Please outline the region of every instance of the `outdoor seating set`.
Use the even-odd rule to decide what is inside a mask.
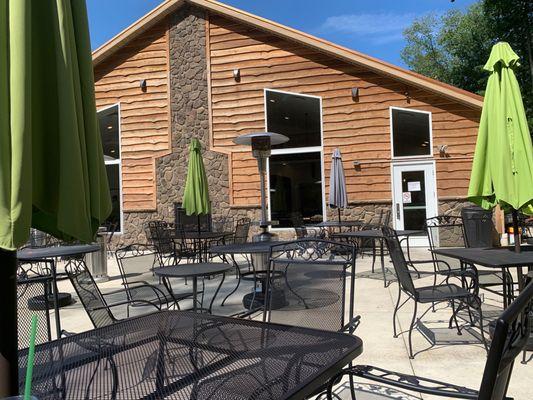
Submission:
[[[42,310],[45,316],[39,331],[46,332],[37,348],[33,391],[41,398],[182,398],[264,398],[304,398],[316,395],[331,398],[333,389],[343,374],[350,377],[350,389],[354,391],[353,378],[366,379],[412,391],[458,398],[492,398],[492,393],[505,393],[512,368],[512,362],[530,340],[530,320],[533,307],[533,284],[520,283],[521,293],[491,326],[489,356],[480,391],[389,371],[377,366],[353,366],[349,363],[362,352],[362,340],[353,335],[362,319],[354,314],[357,244],[308,237],[294,241],[262,243],[244,242],[210,247],[213,255],[245,253],[266,255],[266,265],[261,266],[262,297],[248,301],[248,312],[230,317],[212,316],[209,312],[195,313],[167,310],[181,299],[191,297],[191,293],[173,292],[171,286],[153,283],[154,266],[156,272],[187,267],[192,264],[177,263],[172,266],[159,266],[157,250],[145,245],[134,245],[115,251],[127,299],[120,301],[107,301],[120,291],[102,294],[81,258],[75,257],[67,261],[65,269],[96,330],[74,335],[63,332],[60,340],[50,342],[50,317],[47,307]],[[477,323],[483,333],[479,285],[467,267],[456,271],[446,262],[434,262],[438,257],[427,261],[435,265],[448,264],[435,268],[436,284],[424,287],[415,287],[411,276],[417,273],[410,268],[396,231],[384,226],[378,229],[392,261],[400,289],[396,311],[403,293],[416,304],[409,334],[409,349],[412,357],[411,335],[416,323],[416,305],[446,302],[451,304],[453,321],[458,331],[457,314],[460,308],[467,308],[473,325]],[[136,307],[146,306],[148,314],[118,321],[111,311],[117,306]],[[20,302],[27,302],[30,286],[27,280],[20,279]],[[235,266],[228,263],[211,264],[226,265],[225,271],[215,271],[212,275],[223,275]],[[37,279],[33,284],[46,294],[47,284]],[[21,350],[20,366],[27,361],[27,353]],[[449,282],[453,277],[459,277],[458,284]],[[443,233],[438,240],[446,240]],[[234,251],[223,252],[224,247]],[[25,278],[33,273],[26,271]]]

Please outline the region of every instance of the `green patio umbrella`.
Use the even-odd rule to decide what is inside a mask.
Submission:
[[[207,175],[206,175],[201,153],[201,145],[198,139],[194,138],[191,141],[189,148],[189,159],[188,170],[184,192],[182,206],[185,210],[187,215],[197,215],[197,216],[209,214],[211,210],[209,195]]]
[[[92,241],[99,224],[110,214],[111,206],[95,107],[93,70],[85,0],[34,1],[30,0],[0,0],[0,302],[3,336],[0,346],[2,361],[10,364],[9,391],[12,395],[17,391],[16,282],[16,256],[15,249],[26,242],[31,226],[66,240],[76,239],[86,242]],[[6,386],[6,375],[1,375],[0,387]]]
[[[487,85],[472,169],[468,195],[469,200],[488,210],[499,204],[503,210],[512,212],[515,236],[515,249],[519,251],[517,212],[533,215],[533,148],[519,86],[513,70],[518,64],[519,58],[507,43],[501,42],[493,46],[489,59],[484,67],[490,74]]]

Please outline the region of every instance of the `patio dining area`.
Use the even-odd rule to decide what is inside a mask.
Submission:
[[[285,289],[276,286],[275,271],[271,271],[272,296],[267,321],[335,332],[334,321],[342,313],[345,321],[356,320],[355,324],[347,330],[362,340],[363,348],[350,351],[354,364],[375,366],[402,374],[452,382],[459,387],[478,388],[482,378],[487,355],[478,327],[464,309],[456,314],[461,334],[450,324],[451,302],[423,305],[412,335],[412,343],[415,353],[412,359],[407,338],[413,310],[412,303],[400,308],[396,318],[398,337],[393,336],[393,317],[399,289],[394,265],[389,255],[385,256],[384,272],[373,267],[372,256],[357,253],[354,271],[347,269],[346,282],[340,282],[334,260],[346,260],[345,256],[322,259],[306,259],[305,264],[293,259],[297,274],[284,273],[288,283]],[[248,295],[258,290],[258,282],[240,279],[234,268],[235,263],[247,271],[252,256],[235,255],[232,261],[220,262],[220,244],[210,260],[217,265],[227,265],[225,271],[199,277],[199,295],[196,303],[190,295],[162,306],[163,315],[150,304],[137,303],[129,308],[128,294],[124,292],[124,276],[165,289],[156,271],[174,267],[154,265],[155,258],[132,251],[130,255],[137,260],[135,269],[129,264],[119,265],[115,257],[108,257],[108,281],[98,283],[93,290],[101,291],[107,305],[119,304],[109,308],[115,321],[96,326],[91,305],[78,296],[69,280],[58,280],[58,291],[73,293],[74,303],[60,309],[61,329],[69,334],[63,333],[64,360],[68,360],[76,354],[75,364],[65,369],[71,399],[84,394],[98,398],[101,389],[111,398],[147,397],[157,381],[156,367],[162,361],[150,360],[158,353],[152,345],[138,349],[136,355],[108,355],[115,365],[115,378],[106,372],[111,364],[94,365],[89,356],[96,351],[84,344],[83,332],[89,336],[95,327],[108,332],[103,337],[115,337],[111,325],[129,326],[123,335],[106,341],[141,340],[147,334],[150,324],[160,326],[155,331],[163,332],[171,326],[176,339],[182,339],[167,360],[177,362],[188,357],[184,352],[193,341],[195,325],[202,342],[228,346],[235,351],[242,346],[256,348],[254,326],[245,325],[253,321],[261,326],[265,313],[260,309],[250,313],[250,302],[244,301]],[[219,373],[187,378],[178,378],[179,366],[167,366],[176,372],[164,371],[161,395],[201,397],[213,395],[217,389],[236,398],[247,398],[255,388],[267,398],[285,398],[282,389],[264,390],[269,378],[268,366],[260,373],[254,370],[253,364],[244,364],[235,370],[226,366]],[[417,397],[416,393],[355,377],[353,386],[357,399],[386,399],[435,398],[427,394]],[[533,382],[531,352],[518,355],[512,374],[508,394],[516,399],[528,398]],[[505,308],[501,295],[483,291],[480,296],[483,300],[484,332],[489,342],[494,329],[491,322],[496,320]],[[434,285],[434,266],[429,264],[418,268],[410,274],[417,288]],[[268,253],[270,258],[285,257],[291,241],[279,241],[268,244],[240,243],[242,252],[247,246],[254,248],[284,246],[281,252]],[[345,354],[331,341],[325,354],[319,348],[319,341],[305,351],[317,350],[317,357],[327,364],[329,355],[335,359],[337,353]],[[333,393],[341,398],[352,399],[350,381],[346,378],[334,386]],[[191,292],[193,283],[183,277],[174,277],[172,288],[182,293]],[[410,260],[414,262],[432,258],[429,248],[410,248]],[[310,391],[296,392],[295,398],[316,396],[313,390],[324,389],[323,382],[309,384]],[[247,376],[255,376],[259,381],[238,390],[235,383]],[[46,377],[46,370],[39,370],[39,360],[36,366],[35,391],[43,390],[38,378]],[[273,339],[258,347],[275,351],[280,342]],[[292,358],[295,363],[305,365],[306,361],[298,353],[282,356]],[[298,352],[301,344],[286,336],[286,345]],[[276,304],[274,292],[284,293],[286,306]],[[202,356],[205,366],[217,360],[206,353]],[[49,311],[52,324],[51,339],[57,338],[52,327],[56,314],[53,309]],[[58,261],[57,268],[60,275],[65,269],[65,261]],[[211,314],[199,311],[212,301]],[[82,374],[82,367],[88,356],[90,369]],[[197,313],[177,311],[177,303],[182,311],[198,307]],[[342,242],[337,242],[337,254],[342,254]],[[211,379],[230,372],[228,379]],[[295,333],[292,327],[286,334],[302,335],[309,332]],[[76,343],[83,349],[83,354],[71,346]],[[384,288],[383,273],[390,284]],[[176,267],[191,265],[182,260]],[[201,271],[203,263],[196,262],[197,269]],[[173,388],[172,381],[184,383]],[[235,323],[225,331],[228,321]],[[241,333],[235,328],[245,324]],[[275,356],[263,355],[265,361]],[[20,316],[27,313],[19,307]],[[195,351],[208,351],[203,346]],[[350,295],[353,282],[353,300]],[[77,373],[68,373],[70,367]],[[175,323],[169,319],[179,317]],[[144,325],[135,326],[137,320]],[[195,322],[193,315],[199,316]]]

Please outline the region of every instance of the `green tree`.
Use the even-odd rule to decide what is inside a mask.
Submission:
[[[488,78],[483,68],[491,48],[494,42],[491,38],[488,21],[484,14],[482,4],[476,3],[469,8],[465,13],[455,10],[450,11],[440,16],[433,14],[426,15],[414,21],[412,25],[403,32],[407,43],[401,54],[402,59],[413,70],[419,73],[482,95]]]
[[[533,127],[533,0],[481,0],[471,6],[464,12],[453,10],[441,15],[430,14],[417,19],[403,32],[407,43],[400,55],[409,68],[419,73],[482,95],[489,75],[483,69],[493,44],[499,41],[507,41],[521,58],[521,66],[515,70],[522,92],[530,127]]]

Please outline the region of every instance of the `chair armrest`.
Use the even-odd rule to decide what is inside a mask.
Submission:
[[[158,305],[147,300],[125,300],[120,302],[108,304],[108,305],[91,308],[90,307],[90,311],[93,311],[106,310],[106,309],[118,306],[131,304],[136,303],[142,303],[155,307],[159,312],[162,308]]]
[[[264,311],[262,306],[260,307],[258,307],[252,310],[249,310],[229,315],[229,317],[234,318],[245,318],[250,316],[256,313]]]
[[[345,369],[331,379],[328,385],[328,398],[331,398],[331,390],[334,382],[344,375],[348,375],[355,376],[384,384],[419,393],[452,398],[478,400],[478,391],[464,387],[426,378],[390,371],[376,367],[365,365],[358,365]]]
[[[342,332],[346,332],[353,333],[357,328],[360,324],[361,320],[361,316],[359,315],[357,315],[350,320],[349,323],[344,325],[341,330]]]

